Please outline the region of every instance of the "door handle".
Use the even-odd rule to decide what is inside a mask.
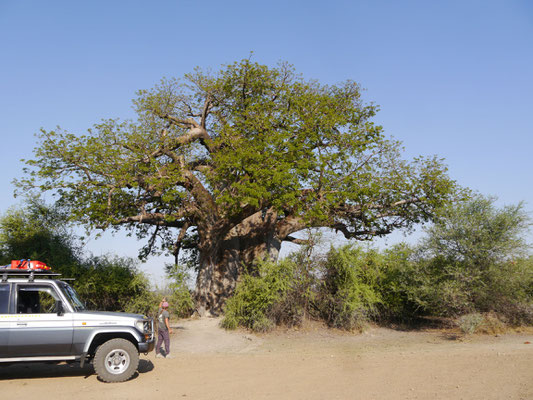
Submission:
[[[23,322],[19,322],[21,323],[17,323],[17,326],[27,326],[27,323]]]

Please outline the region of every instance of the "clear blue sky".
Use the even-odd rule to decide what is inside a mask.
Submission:
[[[81,133],[104,117],[132,118],[131,101],[137,89],[152,87],[161,77],[178,77],[198,66],[214,68],[247,57],[253,51],[255,61],[271,65],[282,59],[291,63],[307,78],[333,84],[351,78],[367,89],[365,98],[382,106],[376,121],[384,126],[387,133],[403,141],[407,157],[437,154],[446,159],[452,176],[461,184],[483,193],[498,196],[502,205],[525,201],[528,212],[533,211],[533,2],[528,0],[476,1],[213,1],[30,1],[0,0],[0,179],[3,189],[0,196],[0,213],[18,202],[13,197],[12,179],[21,175],[21,158],[30,158],[35,142],[34,134],[41,127],[51,129],[58,125],[70,131]],[[122,255],[135,256],[140,245],[134,238],[108,238],[89,242],[89,249],[96,254],[112,251]],[[143,267],[158,276],[162,259],[152,259]]]

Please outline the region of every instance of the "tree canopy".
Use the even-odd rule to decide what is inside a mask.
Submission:
[[[20,187],[55,191],[59,204],[65,208],[73,219],[93,230],[126,227],[148,241],[142,255],[162,249],[178,255],[181,248],[196,249],[199,253],[197,297],[208,309],[219,309],[245,265],[266,254],[275,258],[283,241],[300,242],[292,234],[308,227],[326,227],[342,232],[346,238],[367,239],[430,219],[434,209],[450,200],[457,187],[447,175],[445,165],[437,157],[417,158],[410,162],[402,159],[399,143],[386,137],[381,126],[371,121],[379,108],[363,102],[359,85],[351,81],[332,86],[305,80],[287,63],[271,68],[246,59],[223,68],[215,75],[198,69],[180,79],[164,79],[152,89],[140,91],[133,102],[137,120],[104,120],[84,135],[76,135],[62,129],[42,130],[26,178],[19,182]]]
[[[82,248],[81,242],[67,228],[65,216],[56,208],[47,206],[40,201],[30,200],[23,207],[11,208],[4,214],[0,216],[0,265],[8,264],[13,260],[30,259],[43,261],[59,268],[59,272],[63,272],[67,274],[72,274],[72,267],[80,263]]]

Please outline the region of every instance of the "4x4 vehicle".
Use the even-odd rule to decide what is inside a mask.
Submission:
[[[154,349],[154,321],[141,315],[111,312],[87,311],[72,287],[48,271],[44,272],[12,269],[0,269],[0,363],[9,363],[34,361],[59,362],[68,362],[79,361],[82,367],[87,362],[92,362],[95,370],[100,379],[106,382],[120,382],[128,379],[136,372],[139,362],[139,353],[148,353]]]

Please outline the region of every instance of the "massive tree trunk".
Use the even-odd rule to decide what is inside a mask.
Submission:
[[[196,281],[195,298],[199,314],[203,315],[207,313],[218,315],[223,309],[225,302],[233,293],[240,277],[245,270],[252,271],[254,261],[269,259],[273,261],[277,260],[281,245],[281,241],[276,234],[275,227],[275,218],[263,216],[259,218],[250,218],[229,231],[222,240],[201,241],[199,248],[200,252],[200,266]],[[217,237],[212,234],[200,235],[200,237]]]
[[[212,249],[200,250],[200,266],[197,277],[195,296],[198,312],[203,316],[207,311],[213,315],[218,315],[221,311],[224,304],[227,299],[234,291],[237,281],[243,270],[243,266],[238,248],[226,247],[221,244]]]

